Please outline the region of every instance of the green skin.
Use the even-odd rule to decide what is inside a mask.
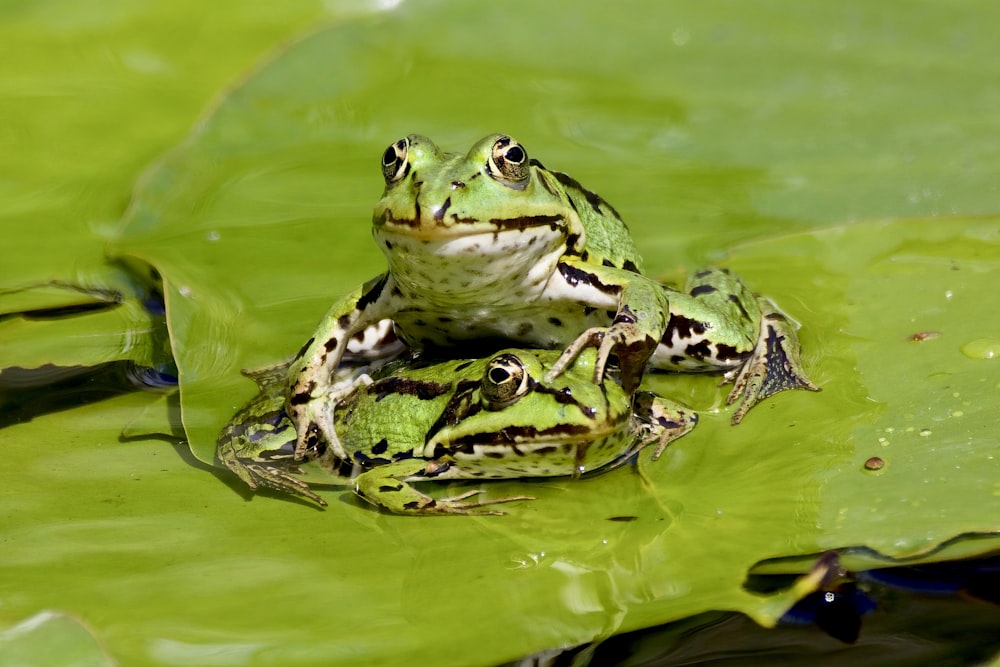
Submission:
[[[371,383],[361,385],[339,400],[334,410],[336,430],[345,456],[335,456],[330,448],[315,457],[331,471],[350,470],[356,494],[376,506],[399,514],[502,514],[483,506],[531,498],[523,496],[484,500],[470,499],[479,489],[448,499],[435,499],[412,486],[411,482],[451,479],[500,479],[580,475],[619,466],[650,444],[657,443],[653,458],[657,459],[669,442],[693,429],[698,415],[644,390],[636,393],[632,402],[621,386],[611,379],[593,384],[595,351],[585,351],[555,379],[548,381],[546,375],[560,355],[558,351],[506,350],[484,359],[452,360],[431,365],[401,364],[383,367]],[[327,504],[294,474],[298,468],[294,456],[295,431],[284,405],[284,383],[273,373],[268,377],[257,377],[262,389],[230,422],[218,437],[218,458],[253,489],[263,486],[306,497],[322,505]]]
[[[738,278],[721,269],[698,272],[681,293],[641,275],[641,259],[625,226],[612,206],[564,173],[548,171],[507,135],[489,135],[475,144],[467,154],[444,153],[428,138],[412,134],[388,147],[381,160],[386,188],[373,213],[373,235],[388,262],[388,270],[336,302],[289,368],[287,409],[297,428],[296,457],[303,458],[328,444],[339,457],[347,454],[337,440],[334,412],[337,402],[352,391],[354,380],[332,380],[350,339],[383,320],[392,320],[397,334],[412,349],[461,349],[463,341],[501,339],[565,352],[549,371],[550,380],[561,373],[588,347],[597,347],[593,383],[601,384],[610,355],[617,357],[625,392],[633,393],[646,367],[686,372],[721,371],[737,383],[729,399],[742,401],[732,420],[736,424],[756,402],[777,391],[792,388],[816,389],[802,371],[794,327],[769,301],[758,299]]]

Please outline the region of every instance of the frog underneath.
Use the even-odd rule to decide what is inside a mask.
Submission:
[[[478,490],[447,499],[435,499],[413,487],[412,482],[453,479],[500,479],[578,475],[606,470],[629,460],[643,448],[656,442],[655,460],[669,443],[695,427],[698,415],[646,391],[636,392],[632,402],[619,384],[609,377],[600,384],[593,384],[594,350],[585,351],[558,377],[550,381],[545,376],[561,353],[508,349],[483,359],[452,360],[431,364],[399,363],[381,368],[372,383],[359,386],[339,400],[333,412],[343,458],[328,449],[315,457],[333,472],[348,471],[357,495],[388,511],[406,514],[498,514],[482,506],[528,498],[524,496],[484,500],[470,499]],[[293,473],[298,469],[294,456],[295,431],[284,405],[284,383],[275,375],[258,378],[261,390],[220,433],[217,458],[252,488],[263,486],[307,497],[321,505],[327,504]]]
[[[600,385],[609,356],[617,357],[626,394],[636,389],[648,362],[655,369],[692,371],[721,370],[736,383],[729,402],[742,401],[732,419],[736,424],[757,401],[786,388],[816,389],[801,370],[795,327],[767,300],[758,299],[739,279],[721,269],[697,273],[684,292],[670,289],[641,274],[642,262],[624,223],[611,205],[567,174],[547,169],[510,136],[495,133],[480,140],[465,154],[443,152],[428,138],[413,134],[390,145],[381,158],[385,189],[373,212],[373,236],[387,259],[388,270],[336,302],[289,368],[287,409],[297,429],[296,457],[328,445],[341,457],[345,454],[337,440],[334,412],[338,400],[350,392],[354,381],[331,381],[351,337],[386,319],[392,320],[396,333],[411,349],[440,348],[459,350],[465,340],[501,339],[565,352],[549,370],[550,380],[570,366],[582,349],[597,347],[593,381]]]

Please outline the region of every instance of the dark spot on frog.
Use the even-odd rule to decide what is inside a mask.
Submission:
[[[711,354],[708,341],[703,340],[695,344],[689,344],[685,350],[685,354],[689,357],[697,359],[707,359]]]
[[[597,310],[597,308],[589,306],[585,306],[583,310],[585,316],[589,316],[592,313]]]
[[[539,448],[535,450],[535,454],[544,456],[553,454],[557,453],[558,449],[556,446],[552,445],[553,446],[544,446]]]
[[[384,245],[387,250],[392,250],[393,246],[391,242],[387,240],[384,240]]]
[[[712,274],[712,270],[703,270],[694,274],[694,278],[701,279],[709,276]]]
[[[349,326],[352,318],[350,314],[346,314],[341,316],[338,320],[337,324],[339,328],[346,330]]]
[[[765,319],[772,321],[783,321],[784,319],[783,315],[776,312],[772,312],[765,315]]]
[[[339,339],[335,336],[327,340],[324,344],[324,348],[326,351],[328,353],[334,350],[339,344]]]
[[[635,273],[640,273],[640,272],[636,264],[631,260],[625,260],[622,267],[624,270],[629,271]]]
[[[382,438],[381,440],[371,447],[371,453],[378,455],[384,454],[388,448],[388,441],[386,438]]]
[[[400,491],[403,487],[401,483],[391,485],[387,484],[379,486],[378,491],[381,493],[389,493],[396,492]]]
[[[290,404],[294,406],[304,404],[309,402],[311,398],[309,391],[304,391],[294,394],[290,399]]]
[[[672,355],[670,358],[671,363],[675,365],[681,365],[687,359],[681,355]]]
[[[533,329],[533,324],[530,322],[523,322],[518,326],[517,331],[517,337],[524,337],[528,335]]]
[[[734,346],[718,343],[720,344],[716,344],[716,351],[715,358],[721,361],[740,360],[749,356],[751,352],[739,352]]]
[[[614,263],[610,260],[606,258],[602,260],[602,266],[614,268],[617,268]]]
[[[579,241],[579,234],[569,234],[566,239],[566,244],[567,252],[577,252],[577,244]]]
[[[689,339],[694,335],[702,335],[706,330],[705,324],[677,314],[671,314],[669,321],[661,341],[669,344],[673,339],[675,333],[679,341]]]
[[[461,363],[453,369],[457,372],[458,371],[459,371],[463,370],[467,368],[472,364],[474,363],[474,360],[470,360]]]
[[[613,321],[616,324],[636,324],[637,318],[628,306],[624,306],[621,311],[617,316],[611,311],[609,311],[609,318],[614,318]]]
[[[617,522],[629,522],[637,520],[640,517],[632,515],[621,515],[617,516],[608,517],[607,520]]]
[[[418,318],[413,321],[413,325],[420,327],[424,327],[427,325],[426,324],[425,320]]]
[[[580,255],[580,259],[585,262],[589,261],[589,252],[585,249]]]
[[[690,296],[697,297],[706,294],[710,294],[718,291],[717,288],[710,285],[698,285],[690,290]]]
[[[554,317],[547,318],[549,323],[556,327],[562,327],[563,325],[562,321],[558,318]]]
[[[311,337],[302,347],[295,357],[295,360],[299,360],[303,357],[307,350],[313,343],[315,339],[314,337]]]
[[[453,318],[444,316],[440,316],[436,318],[438,322],[444,324],[451,323],[453,320]]]

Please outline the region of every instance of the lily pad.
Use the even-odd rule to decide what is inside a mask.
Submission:
[[[385,266],[369,237],[369,211],[381,187],[377,159],[390,140],[416,130],[457,151],[496,128],[514,134],[547,166],[568,171],[612,201],[630,224],[652,272],[670,276],[720,258],[801,322],[806,364],[824,392],[781,394],[754,409],[740,427],[730,427],[713,377],[651,376],[648,384],[703,411],[703,422],[658,461],[588,479],[490,483],[488,494],[531,493],[537,501],[508,506],[508,517],[418,519],[377,514],[344,491],[324,491],[332,506],[323,511],[265,493],[251,498],[234,479],[160,440],[118,441],[119,429],[158,399],[137,393],[6,428],[2,497],[10,518],[0,559],[2,612],[10,623],[46,608],[65,609],[87,621],[121,664],[496,663],[545,648],[567,646],[711,610],[737,610],[771,624],[795,597],[751,595],[741,585],[750,570],[798,571],[827,548],[867,548],[858,561],[911,562],[996,549],[997,490],[988,474],[996,449],[985,426],[996,405],[997,368],[987,353],[998,322],[982,308],[997,280],[996,219],[973,214],[1000,211],[992,137],[1000,136],[992,85],[998,48],[978,6],[757,3],[752,12],[691,3],[580,4],[570,17],[555,5],[408,4],[392,13],[319,30],[291,44],[235,85],[183,143],[147,171],[109,252],[163,275],[172,346],[180,370],[182,410],[192,452],[210,462],[217,429],[255,390],[238,370],[268,365],[295,353],[333,299]],[[101,202],[125,200],[121,179],[102,183]],[[24,273],[12,286],[62,277]],[[916,218],[942,213],[953,217],[876,222],[885,216]],[[872,455],[886,462],[881,471],[864,470]]]

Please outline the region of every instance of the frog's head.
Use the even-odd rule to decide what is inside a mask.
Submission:
[[[586,465],[587,450],[592,443],[605,442],[617,434],[624,436],[632,412],[629,398],[619,384],[609,379],[599,385],[593,382],[594,349],[583,352],[574,364],[551,382],[544,381],[545,373],[561,354],[557,351],[505,350],[491,357],[485,365],[481,381],[464,396],[458,391],[444,412],[448,419],[440,422],[428,433],[424,456],[436,458],[451,455],[492,459],[513,459],[543,455],[550,464],[562,459],[568,462],[565,474],[572,468],[582,472]]]
[[[549,230],[552,236],[582,248],[582,238],[568,238],[572,234],[582,234],[582,224],[561,184],[535,160],[529,159],[526,149],[512,137],[502,134],[492,134],[478,141],[467,154],[445,153],[429,139],[420,135],[410,135],[390,145],[382,155],[382,169],[386,188],[374,211],[373,220],[376,229],[423,238],[437,239],[520,231],[530,227]]]

